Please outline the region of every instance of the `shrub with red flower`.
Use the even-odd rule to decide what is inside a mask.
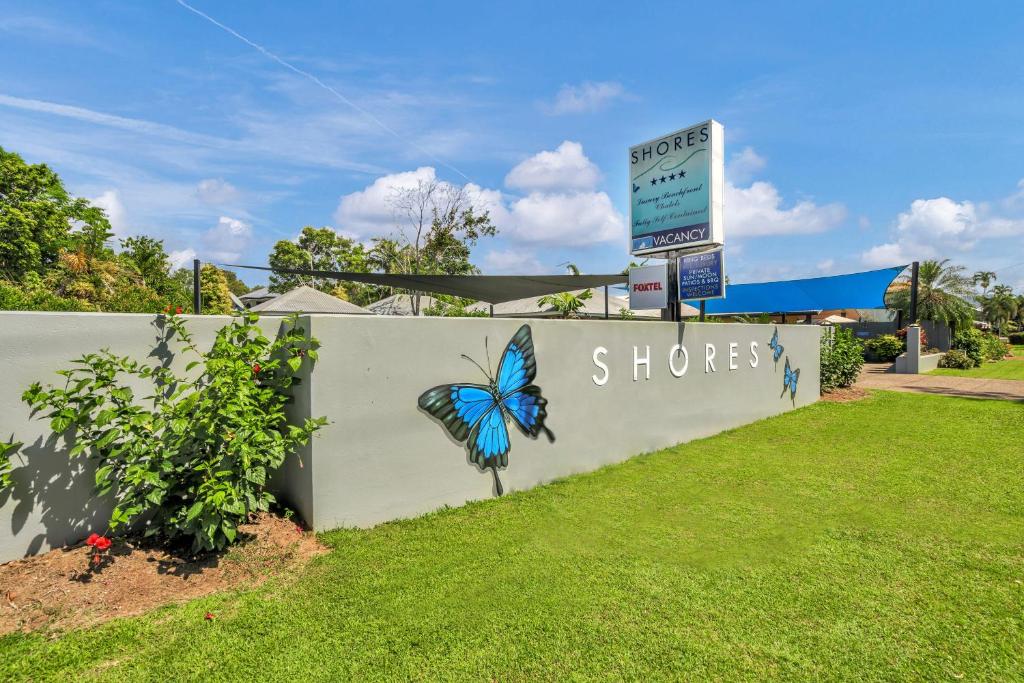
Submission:
[[[86,540],[87,545],[94,548],[95,551],[92,556],[92,564],[97,567],[101,564],[103,557],[100,553],[107,551],[112,546],[112,542],[110,538],[92,532]]]

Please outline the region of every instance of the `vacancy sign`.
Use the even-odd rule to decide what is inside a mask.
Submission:
[[[724,244],[723,223],[724,188],[724,129],[720,123],[710,120],[630,148],[630,253],[635,255],[685,251],[695,248]]]
[[[662,309],[667,307],[668,284],[667,279],[667,264],[663,263],[655,265],[630,268],[628,281],[629,309],[636,310]]]

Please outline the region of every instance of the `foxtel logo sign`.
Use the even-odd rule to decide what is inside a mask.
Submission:
[[[662,283],[658,281],[651,281],[653,282],[634,283],[632,290],[634,292],[643,292],[662,291],[663,289]]]

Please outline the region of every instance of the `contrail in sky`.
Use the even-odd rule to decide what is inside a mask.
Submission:
[[[425,155],[430,159],[461,176],[472,183],[472,179],[460,170],[438,158],[414,142],[405,138],[373,114],[357,104],[333,87],[327,84],[316,76],[294,65],[255,42],[182,0],[175,0],[179,5],[233,36],[282,66],[310,80],[345,104],[363,115],[382,129],[402,142],[409,145]]]

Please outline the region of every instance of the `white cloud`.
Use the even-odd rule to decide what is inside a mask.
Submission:
[[[739,152],[733,154],[727,165],[727,172],[730,182],[740,184],[748,182],[767,165],[765,158],[758,155],[754,149],[748,146],[743,149]]]
[[[862,260],[866,266],[880,268],[909,263],[915,259],[903,251],[903,246],[898,243],[885,243],[873,247],[866,251],[862,255]]]
[[[823,273],[830,273],[834,271],[835,265],[835,260],[831,258],[828,258],[821,261],[816,264],[817,269]]]
[[[492,250],[486,253],[483,260],[485,273],[493,274],[540,274],[545,272],[544,266],[539,262],[534,251],[529,249],[509,248],[511,249]]]
[[[126,211],[123,203],[117,190],[111,189],[104,192],[98,196],[89,200],[90,203],[104,210],[109,221],[115,236],[119,238],[127,236],[127,220]]]
[[[188,248],[181,250],[176,250],[169,253],[168,257],[172,270],[176,270],[182,268],[190,267],[193,260],[197,257],[197,253],[192,248]]]
[[[620,82],[591,82],[587,81],[577,85],[563,85],[557,94],[553,103],[546,107],[547,111],[554,115],[589,112],[600,110],[614,100],[626,97],[626,91]]]
[[[582,246],[621,239],[625,243],[626,226],[624,216],[617,211],[608,195],[593,189],[600,178],[600,171],[584,154],[579,143],[565,141],[554,151],[544,151],[517,165],[508,175],[506,182],[511,186],[530,190],[524,197],[511,197],[495,189],[484,188],[471,183],[463,187],[475,207],[489,212],[501,238],[523,244],[552,244]],[[361,239],[394,233],[398,227],[393,208],[394,197],[402,190],[416,188],[419,184],[436,180],[435,168],[422,166],[416,170],[381,176],[364,189],[342,196],[333,217],[338,231]]]
[[[220,205],[229,204],[240,199],[240,193],[234,185],[220,178],[210,178],[201,180],[198,184],[196,190],[196,194],[202,203],[213,205]]]
[[[361,238],[393,233],[397,227],[392,203],[397,194],[404,190],[415,189],[422,183],[428,183],[436,179],[436,170],[432,167],[420,167],[413,171],[403,172],[387,175],[378,178],[365,189],[342,196],[333,217],[340,233]]]
[[[556,244],[563,246],[584,246],[596,243],[626,239],[626,220],[615,208],[605,192],[545,193],[536,192],[513,202],[509,208],[509,225],[505,227],[503,236],[522,242]]]
[[[505,179],[506,186],[524,190],[593,190],[601,179],[600,169],[584,154],[581,143],[570,141],[563,141],[555,151],[543,151],[521,162],[510,171]]]
[[[983,241],[1024,235],[1024,215],[1020,215],[1016,203],[1019,191],[998,203],[1006,212],[997,214],[988,202],[977,203],[967,200],[959,202],[947,197],[913,200],[908,210],[899,214],[894,225],[892,241],[875,246],[862,253],[862,261],[871,266],[893,265],[923,259],[948,257],[958,252],[967,253]],[[1024,181],[1017,186],[1024,191]]]
[[[725,199],[727,222],[727,235],[735,237],[789,234],[810,234],[824,232],[838,225],[846,218],[847,212],[843,204],[835,203],[819,205],[809,200],[801,200],[789,208],[784,208],[782,197],[774,185],[765,181],[758,181],[747,187],[738,187],[730,182],[726,182]]]
[[[218,261],[235,261],[247,247],[252,236],[251,226],[243,221],[221,215],[216,225],[203,234],[202,239],[206,258]]]

